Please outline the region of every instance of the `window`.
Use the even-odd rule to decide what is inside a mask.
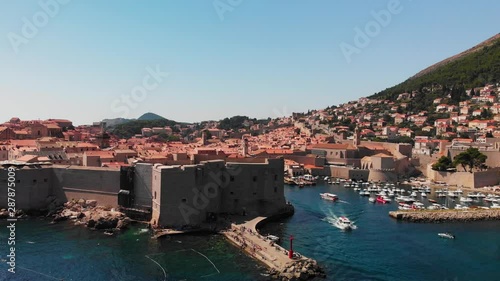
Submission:
[[[233,182],[234,182],[235,179],[234,176],[230,176],[230,181]]]
[[[274,176],[274,180],[277,181],[278,179],[278,175],[276,173]]]
[[[38,181],[35,179],[33,179],[33,183],[36,183]]]
[[[274,187],[274,192],[277,193],[277,186]]]
[[[155,190],[154,195],[154,199],[158,198],[157,197],[157,192]]]
[[[253,182],[256,182],[257,180],[257,176],[253,176]]]
[[[187,199],[183,198],[181,201],[184,203],[188,202],[187,201]]]
[[[253,195],[256,196],[257,194],[257,192],[253,192]]]
[[[234,195],[234,192],[230,192],[230,195]]]
[[[49,181],[48,180],[47,178],[44,178],[44,181],[45,183]]]

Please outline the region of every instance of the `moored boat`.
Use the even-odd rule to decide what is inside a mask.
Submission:
[[[337,195],[330,193],[320,193],[321,198],[326,200],[333,201],[337,201],[338,199]]]

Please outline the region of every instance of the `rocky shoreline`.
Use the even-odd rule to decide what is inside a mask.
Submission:
[[[86,200],[84,199],[74,200],[61,204],[55,200],[51,199],[47,209],[37,210],[16,210],[15,218],[20,219],[26,219],[30,217],[41,217],[52,218],[51,224],[63,221],[73,221],[75,225],[84,225],[90,229],[99,230],[104,230],[105,234],[112,235],[115,231],[119,231],[128,227],[132,220],[123,213],[110,207],[102,206],[98,205],[96,200]],[[0,219],[8,219],[10,214],[7,209],[0,209]]]
[[[108,234],[109,234],[116,230],[117,231],[127,228],[131,221],[125,214],[113,208],[97,205],[97,200],[90,200],[80,199],[78,200],[74,200],[64,203],[63,208],[58,212],[53,215],[53,223],[68,220],[73,220],[76,225],[84,225],[89,228],[97,230],[106,230]]]
[[[273,268],[269,270],[270,277],[277,280],[285,281],[289,281],[310,280],[319,278],[323,279],[326,278],[326,275],[322,268],[318,266],[317,261],[310,259],[299,261],[295,263],[295,264],[289,267],[284,269],[281,272]]]
[[[500,220],[500,209],[469,209],[467,210],[440,210],[398,211],[393,211],[389,212],[389,216],[398,220],[421,223],[430,223],[453,222],[464,222],[479,221],[496,220]]]

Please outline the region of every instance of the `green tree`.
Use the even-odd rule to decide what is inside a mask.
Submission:
[[[487,158],[487,156],[481,153],[477,148],[471,148],[473,147],[469,148],[465,151],[455,156],[453,163],[454,166],[461,165],[465,172],[466,170],[467,172],[467,167],[469,167],[469,172],[471,172],[472,173],[474,168],[483,168],[485,162]]]
[[[445,171],[453,167],[452,162],[450,158],[446,156],[443,156],[439,158],[437,162],[432,165],[432,169],[434,170],[441,171]]]

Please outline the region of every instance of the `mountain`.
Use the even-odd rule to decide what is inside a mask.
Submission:
[[[500,76],[500,33],[471,48],[437,63],[419,72],[405,81],[395,86],[386,89],[370,97],[380,99],[389,99],[393,100],[400,94],[404,92],[420,91],[424,88],[432,88],[436,85],[449,89],[459,87],[468,88],[482,86],[489,83],[497,83]],[[447,94],[445,90],[441,94]]]
[[[107,127],[112,127],[129,122],[134,120],[134,119],[116,118],[112,119],[103,119],[102,122],[105,122]]]
[[[147,120],[165,120],[167,119],[154,113],[148,112],[139,117],[137,120],[142,120],[140,121]]]

